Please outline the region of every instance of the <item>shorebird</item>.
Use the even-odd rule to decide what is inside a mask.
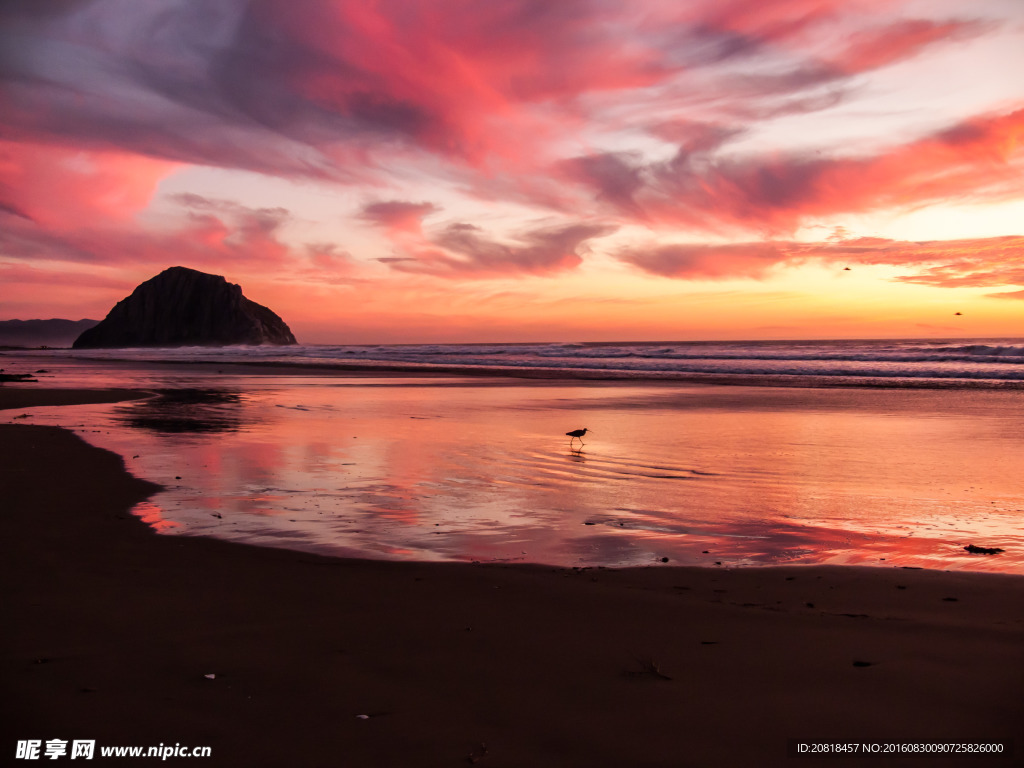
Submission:
[[[571,446],[574,440],[579,438],[582,446],[583,442],[582,437],[588,432],[588,428],[584,428],[571,431],[566,433],[566,435],[571,437],[570,446]]]

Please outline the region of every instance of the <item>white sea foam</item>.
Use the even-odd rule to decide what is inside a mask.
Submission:
[[[127,350],[49,351],[54,354],[121,360],[218,363],[257,362],[272,365],[304,365],[330,368],[360,366],[423,371],[474,372],[628,378],[745,377],[799,377],[812,385],[839,379],[863,384],[875,379],[888,386],[917,385],[931,379],[948,386],[976,386],[981,382],[1024,385],[1024,340],[1016,339],[950,340],[814,341],[498,344],[326,345],[283,347],[261,346],[152,348]]]

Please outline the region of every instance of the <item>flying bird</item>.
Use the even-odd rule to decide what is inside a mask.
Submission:
[[[570,447],[575,439],[579,438],[582,446],[583,442],[582,437],[588,432],[587,427],[582,429],[577,429],[566,433],[567,436],[570,436]]]

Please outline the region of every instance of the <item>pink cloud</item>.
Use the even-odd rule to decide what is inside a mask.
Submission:
[[[920,56],[941,45],[978,37],[997,30],[998,24],[969,18],[942,20],[899,17],[900,5],[884,0],[779,0],[769,3],[756,0],[676,4],[659,19],[662,28],[655,33],[667,58],[685,64],[688,74],[699,68],[707,78],[695,96],[676,90],[672,94],[697,106],[713,105],[716,114],[740,120],[750,120],[796,112],[817,111],[843,100],[854,77]],[[719,70],[718,64],[743,62],[748,70],[739,75],[734,67]]]
[[[1017,285],[1024,286],[1024,236],[911,244],[893,248],[880,258],[884,259],[883,263],[912,263],[925,265],[919,271],[896,279],[905,282],[944,287],[997,287]]]
[[[338,275],[350,271],[353,266],[352,255],[334,243],[312,243],[306,245],[306,251],[310,261],[315,269],[320,271]]]
[[[98,288],[118,291],[131,290],[135,285],[131,280],[106,274],[81,273],[58,269],[45,269],[21,263],[7,264],[0,263],[0,281],[6,286],[18,285],[23,286],[62,286],[72,288]]]
[[[999,292],[987,294],[988,297],[995,298],[1002,298],[1009,299],[1024,300],[1024,289],[1019,291],[1005,292]]]
[[[174,264],[202,265],[210,271],[230,272],[241,266],[253,273],[280,271],[295,267],[300,257],[281,238],[281,230],[290,220],[291,214],[283,209],[252,209],[232,202],[208,199],[197,195],[184,195],[175,199],[181,204],[183,216],[172,225],[161,229],[143,227],[133,220],[98,216],[89,223],[77,222],[65,229],[46,228],[34,220],[9,217],[0,231],[0,246],[7,259],[38,262],[69,262],[98,266],[116,266],[140,273]]]
[[[149,204],[159,181],[177,169],[178,164],[114,150],[88,151],[77,148],[0,140],[0,209],[51,230],[64,231],[93,223],[98,219],[128,221]]]
[[[417,235],[422,234],[422,221],[425,216],[441,211],[440,208],[430,203],[416,203],[401,201],[385,201],[369,204],[363,207],[361,217],[370,222],[384,228],[390,235],[395,236],[400,234]]]
[[[707,279],[764,278],[772,268],[789,260],[793,256],[786,248],[771,242],[758,243],[742,243],[722,245],[692,244],[661,245],[649,248],[632,248],[623,250],[619,255],[620,259],[635,266],[648,273],[660,276],[702,280]]]
[[[6,66],[0,68],[5,108],[0,125],[9,136],[92,147],[117,147],[146,155],[188,162],[300,176],[356,180],[375,174],[372,151],[424,151],[470,165],[527,162],[563,124],[546,114],[551,99],[575,99],[581,93],[645,87],[668,75],[658,52],[643,44],[625,46],[615,24],[622,12],[589,0],[566,0],[550,7],[527,0],[482,4],[468,0],[441,4],[388,0],[380,2],[291,3],[224,0],[211,7],[185,2],[116,4],[110,0],[97,1],[40,15],[25,7],[7,6],[0,13],[0,35],[7,44]]]
[[[906,267],[914,271],[893,279],[898,281],[944,287],[978,287],[1024,285],[1024,236],[919,242],[897,241],[880,238],[857,238],[813,243],[789,241],[750,242],[718,245],[688,244],[661,245],[623,249],[617,255],[620,260],[653,275],[693,280],[767,277],[773,268],[794,265],[812,260],[831,265],[885,265]]]
[[[75,268],[65,264],[52,265],[54,268],[43,268],[24,263],[0,263],[0,283],[3,287],[0,309],[6,317],[35,317],[43,315],[74,319],[91,318],[98,319],[104,316],[115,301],[130,293],[137,283],[123,273],[115,275],[107,271],[96,273]],[[45,296],[45,302],[39,302],[40,295]]]
[[[922,19],[903,19],[887,25],[860,30],[846,39],[846,45],[830,58],[831,63],[845,73],[862,73],[918,56],[931,46],[970,39],[994,28],[993,23],[970,20],[958,20],[941,22]]]
[[[420,271],[443,276],[484,277],[520,275],[524,274],[543,275],[574,269],[582,263],[587,240],[606,236],[616,229],[603,223],[584,223],[539,227],[520,233],[511,244],[488,237],[477,227],[467,224],[453,224],[433,236],[430,242],[439,247],[426,249],[417,254],[416,263],[403,262],[395,267],[404,271]]]
[[[607,211],[648,223],[685,226],[712,231],[751,230],[787,233],[816,217],[889,208],[909,208],[942,201],[990,201],[1008,199],[1020,195],[1020,176],[1024,168],[1024,108],[1006,113],[973,118],[924,138],[871,155],[856,157],[828,157],[807,155],[720,157],[683,146],[669,161],[645,164],[625,153],[590,155],[560,166],[563,178],[588,185]]]
[[[573,269],[582,263],[587,241],[610,234],[616,227],[597,222],[584,222],[537,226],[525,230],[508,240],[501,240],[488,235],[479,227],[466,223],[454,223],[428,233],[422,231],[422,217],[438,209],[430,203],[408,203],[392,201],[365,207],[363,216],[381,226],[396,247],[396,255],[377,259],[397,271],[428,274],[444,277],[483,278],[504,276],[545,275]]]
[[[98,219],[91,225],[57,232],[43,228],[32,220],[7,216],[0,229],[0,282],[6,287],[2,311],[14,315],[34,312],[42,293],[47,303],[67,315],[100,317],[136,285],[170,265],[188,266],[244,283],[251,297],[257,290],[273,297],[290,284],[304,284],[308,297],[323,289],[361,283],[351,255],[333,243],[291,244],[284,239],[283,231],[292,221],[292,214],[284,208],[250,208],[234,202],[189,194],[169,198],[180,205],[180,217],[160,229],[142,228],[136,222]]]
[[[592,0],[564,0],[546,5],[533,0],[425,2],[398,0],[293,3],[238,0],[199,5],[181,0],[153,3],[94,2],[54,6],[40,13],[28,4],[7,4],[0,12],[0,39],[6,50],[0,73],[4,105],[0,126],[6,136],[21,140],[119,150],[182,162],[353,182],[379,177],[379,154],[428,153],[493,174],[497,169],[533,168],[557,155],[557,143],[596,116],[585,99],[611,94],[620,103],[699,71],[716,75],[721,64],[740,59],[789,65],[789,72],[762,77],[755,85],[763,109],[771,98],[781,103],[813,86],[910,58],[942,42],[984,33],[989,28],[972,21],[901,20],[887,25],[868,13],[891,4],[808,0],[655,4],[644,9]],[[848,41],[831,58],[818,56],[822,38],[842,32]]]

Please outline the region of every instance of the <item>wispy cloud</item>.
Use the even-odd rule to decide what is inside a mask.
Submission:
[[[8,226],[0,227],[0,248],[7,256],[34,262],[65,262],[98,266],[162,267],[172,264],[201,265],[228,273],[241,264],[250,272],[279,271],[294,264],[296,254],[281,238],[281,230],[291,219],[290,212],[282,208],[251,209],[233,202],[206,198],[191,194],[178,197],[182,216],[171,225],[161,228],[145,228],[110,217],[97,217],[90,225],[76,220],[75,225],[61,228],[45,227],[33,221],[16,219],[5,222]]]
[[[707,279],[764,278],[772,268],[787,263],[796,257],[793,244],[778,244],[770,242],[754,242],[723,245],[689,244],[677,244],[659,245],[648,248],[624,248],[619,254],[620,259],[650,274],[666,277],[693,279]]]
[[[368,204],[363,207],[361,215],[363,219],[382,227],[393,236],[401,234],[418,235],[422,233],[422,219],[429,215],[438,212],[442,209],[429,202],[418,203],[393,200]]]
[[[1009,299],[1024,300],[1024,289],[1019,291],[999,292],[987,294],[988,297],[995,298],[1002,298]]]
[[[853,238],[821,242],[771,241],[716,245],[694,244],[674,244],[624,248],[617,255],[620,260],[653,275],[685,279],[766,278],[774,269],[811,261],[843,267],[877,265],[904,267],[915,271],[895,277],[896,281],[946,287],[980,287],[1006,285],[1024,285],[1024,235],[960,240],[913,242],[874,238]]]
[[[1005,113],[972,118],[920,139],[867,155],[825,157],[818,154],[715,156],[716,141],[681,143],[675,155],[667,161],[644,163],[635,154],[605,153],[575,158],[562,166],[566,179],[587,184],[609,213],[655,225],[681,226],[708,231],[765,231],[788,234],[817,217],[889,209],[908,209],[939,201],[999,201],[1021,195],[1020,178],[1024,170],[1024,108]],[[732,134],[720,127],[710,134],[722,142]]]
[[[396,247],[396,255],[377,259],[397,271],[427,274],[443,277],[485,278],[524,275],[548,275],[573,269],[582,263],[587,241],[605,236],[615,231],[617,227],[597,222],[581,222],[539,225],[528,228],[509,238],[498,238],[490,235],[477,225],[457,221],[424,233],[422,226],[422,218],[440,209],[432,204],[391,201],[366,205],[361,216],[383,228]]]
[[[377,175],[383,154],[428,153],[480,168],[532,166],[539,158],[552,159],[553,143],[595,114],[603,93],[619,101],[644,103],[651,88],[687,88],[695,73],[714,78],[711,87],[745,108],[790,104],[813,88],[918,56],[931,47],[983,34],[991,25],[980,21],[904,19],[881,25],[864,12],[873,4],[789,0],[768,11],[750,2],[696,2],[677,10],[655,4],[646,9],[591,0],[569,0],[547,5],[532,1],[427,3],[404,0],[301,4],[231,0],[205,5],[179,0],[153,4],[98,0],[80,4],[7,4],[0,11],[0,78],[6,98],[0,126],[8,137],[96,148],[112,148],[175,161],[287,175],[356,182]],[[739,76],[731,67],[736,61],[759,62],[771,73]]]
[[[604,3],[570,0],[549,6],[526,0],[498,3],[455,2],[442,5],[394,0],[371,4],[357,2],[296,4],[234,0],[198,5],[186,1],[126,4],[100,0],[88,4],[51,6],[42,12],[31,5],[6,4],[0,12],[0,34],[5,50],[0,72],[5,91],[5,109],[0,121],[6,135],[121,149],[178,161],[291,175],[356,180],[374,172],[370,153],[406,149],[429,152],[470,164],[521,157],[541,134],[529,131],[547,122],[533,107],[594,90],[617,90],[647,85],[665,76],[665,68],[647,46],[623,46],[614,26],[618,13]]]
[[[62,147],[24,141],[5,140],[0,136],[0,213],[18,217],[51,231],[66,231],[100,222],[127,222],[148,205],[160,180],[177,168],[177,164],[114,149],[88,151],[72,147]]]

